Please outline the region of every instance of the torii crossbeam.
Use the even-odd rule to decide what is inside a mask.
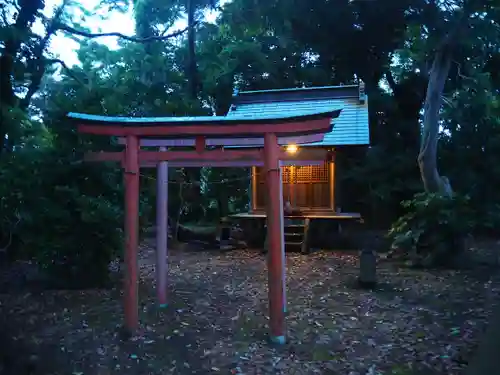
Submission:
[[[280,163],[300,164],[301,160],[308,163],[320,162],[326,159],[326,152],[308,152],[292,158],[283,151],[280,145],[290,139],[297,143],[309,143],[311,139],[320,140],[324,134],[332,130],[332,119],[337,118],[341,110],[296,115],[239,117],[235,116],[140,118],[114,117],[69,113],[68,118],[76,125],[79,133],[84,133],[120,137],[125,149],[119,152],[98,152],[85,154],[85,159],[91,161],[119,161],[124,169],[125,181],[125,259],[126,269],[124,287],[125,328],[133,334],[138,328],[138,267],[137,263],[139,204],[139,167],[158,166],[159,194],[157,240],[157,291],[160,304],[166,306],[167,261],[166,250],[167,201],[166,197],[167,179],[167,162],[177,166],[241,166],[264,165],[267,173],[268,196],[267,203],[267,227],[269,243],[268,260],[268,280],[271,341],[278,343],[285,343],[285,273],[283,235],[283,218]],[[218,146],[242,146],[251,143],[259,147],[248,149],[226,149],[206,150],[207,144]],[[195,146],[191,151],[167,151],[164,146],[186,146],[187,144]],[[141,146],[162,146],[159,151],[141,150]]]

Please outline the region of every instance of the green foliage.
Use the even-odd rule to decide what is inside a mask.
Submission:
[[[473,212],[469,204],[469,197],[457,195],[450,198],[439,194],[418,193],[411,200],[403,201],[402,205],[408,212],[400,217],[392,226],[387,235],[392,243],[392,249],[402,253],[409,258],[415,264],[427,266],[443,266],[451,263],[456,255],[460,255],[463,250],[463,239],[469,234],[476,224],[473,218]]]
[[[65,121],[67,111],[109,115],[142,116],[173,116],[227,113],[234,90],[347,84],[360,77],[366,82],[370,103],[370,148],[358,147],[338,148],[336,199],[345,211],[361,211],[368,224],[385,228],[402,214],[390,233],[392,241],[410,254],[436,254],[441,244],[449,244],[470,230],[470,206],[482,221],[473,224],[474,229],[494,228],[500,220],[500,195],[496,188],[500,182],[500,101],[498,97],[498,29],[492,21],[499,11],[489,2],[471,1],[472,7],[482,17],[469,16],[470,24],[454,53],[454,61],[446,89],[439,154],[439,164],[459,194],[450,201],[438,196],[413,195],[422,189],[416,158],[419,149],[420,129],[419,118],[427,83],[428,63],[440,37],[461,13],[459,8],[441,7],[417,0],[348,1],[234,0],[223,5],[215,25],[201,22],[196,25],[196,59],[202,85],[198,98],[191,98],[185,69],[189,59],[186,34],[178,38],[140,44],[119,40],[119,49],[113,50],[96,40],[72,36],[80,45],[78,55],[81,65],[62,70],[57,80],[39,64],[41,57],[52,57],[47,49],[39,56],[42,41],[51,37],[13,28],[14,18],[0,20],[0,44],[14,46],[12,66],[2,64],[2,84],[2,89],[15,95],[1,94],[0,137],[7,132],[9,154],[0,152],[1,248],[13,232],[12,249],[17,256],[36,258],[46,269],[71,279],[84,278],[83,271],[97,267],[102,274],[107,260],[121,249],[122,206],[121,171],[115,166],[77,164],[83,150],[115,150],[107,137],[79,137]],[[185,221],[213,221],[231,212],[244,210],[248,202],[248,170],[244,168],[205,168],[200,170],[170,170],[169,209],[172,219],[181,211]],[[132,6],[138,36],[163,35],[184,12],[187,1],[133,0],[103,0],[96,10],[77,0],[67,2],[57,22],[89,31],[92,17],[105,18],[113,11],[126,12]],[[155,169],[142,170],[141,217],[143,227],[154,218]],[[18,102],[41,73],[46,73],[27,109]],[[8,1],[6,6],[15,13],[16,4],[28,11],[28,19],[41,17],[32,12],[32,3]],[[196,0],[196,11],[216,6],[218,1]],[[410,199],[404,208],[398,203]],[[386,85],[380,88],[380,78]]]
[[[203,177],[205,182],[204,197],[207,204],[206,211],[208,218],[212,220],[227,216],[229,214],[244,211],[247,207],[249,199],[250,172],[249,168],[206,168],[203,172]]]
[[[84,286],[101,285],[108,280],[108,264],[122,249],[122,236],[123,214],[121,207],[120,175],[108,167],[89,166],[77,161],[75,157],[70,154],[63,155],[50,149],[18,151],[2,158],[0,165],[0,193],[1,229],[5,242],[10,235],[13,241],[7,250],[16,258],[33,259],[53,278],[58,280],[64,286]]]

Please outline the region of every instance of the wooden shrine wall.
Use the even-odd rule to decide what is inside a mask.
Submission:
[[[334,186],[335,180],[335,167],[334,162],[326,162],[321,165],[297,166],[290,166],[282,167],[283,179],[283,194],[284,202],[288,200],[292,203],[292,206],[297,207],[303,210],[334,210],[335,206]],[[260,167],[252,168],[253,177],[252,181],[253,197],[254,202],[253,207],[253,211],[260,211],[265,209],[266,191],[264,169]]]

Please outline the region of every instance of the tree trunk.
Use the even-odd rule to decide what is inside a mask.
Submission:
[[[424,109],[423,129],[418,160],[421,176],[424,186],[426,192],[433,193],[439,192],[451,196],[452,192],[450,184],[447,178],[439,175],[437,164],[437,149],[439,133],[439,126],[440,112],[444,87],[450,70],[451,60],[451,45],[445,44],[435,54],[428,83]]]
[[[188,25],[188,62],[186,71],[186,75],[188,82],[188,95],[192,102],[192,104],[198,112],[200,104],[198,100],[198,96],[200,88],[200,84],[198,72],[196,53],[196,22],[195,18],[196,4],[196,0],[187,0],[186,9],[187,7]],[[201,187],[198,183],[201,179],[201,168],[197,167],[198,168],[190,168],[186,169],[188,181],[196,183],[192,187],[195,204],[202,205],[201,196]]]
[[[11,40],[6,40],[4,50],[2,56],[0,56],[0,154],[7,149],[7,137],[9,132],[10,121],[9,111],[17,105],[17,98],[14,93],[14,85],[12,77],[14,66],[14,57],[20,47],[20,42],[16,42],[15,37],[12,37]],[[17,26],[14,29],[14,33],[18,31]],[[23,25],[19,27],[25,27]]]
[[[28,37],[30,27],[34,21],[39,10],[43,9],[44,5],[42,1],[38,0],[36,1],[20,2],[16,22],[10,27],[11,33],[4,43],[4,47],[0,59],[0,154],[6,149],[9,124],[9,120],[8,111],[17,106],[17,98],[14,92],[14,83],[12,78],[14,67],[14,60],[16,55],[20,49],[23,41]]]
[[[189,89],[189,94],[194,103],[197,99],[198,95],[199,84],[197,67],[195,46],[196,44],[195,11],[195,0],[187,0],[188,28],[188,59],[187,74]]]

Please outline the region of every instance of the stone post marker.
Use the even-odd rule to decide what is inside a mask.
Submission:
[[[371,250],[364,249],[360,251],[359,258],[359,271],[358,282],[361,287],[366,288],[372,288],[376,286],[377,282],[377,269],[376,271],[377,257],[376,252]]]

